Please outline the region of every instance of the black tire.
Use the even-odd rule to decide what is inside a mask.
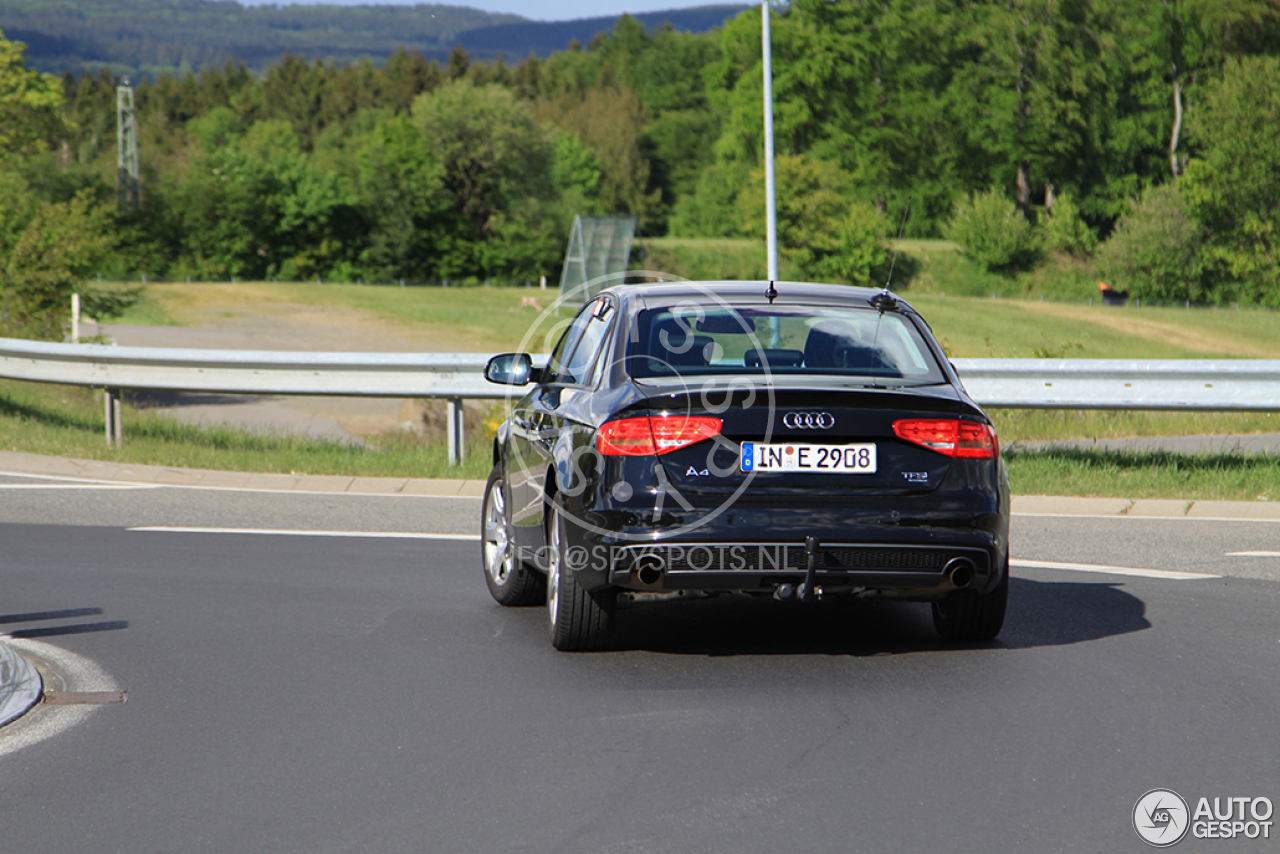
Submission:
[[[515,545],[512,538],[506,486],[500,467],[495,467],[487,482],[482,507],[482,564],[488,589],[495,601],[504,606],[536,605],[545,595],[545,578],[518,559]]]
[[[556,508],[550,508],[548,515],[548,543],[547,604],[550,638],[553,648],[562,651],[590,651],[604,649],[608,644],[612,630],[615,600],[613,591],[587,591],[578,585],[572,572],[565,570],[565,550],[562,537],[564,524]]]
[[[985,641],[993,639],[1001,632],[1007,608],[1009,579],[1007,563],[1004,576],[998,586],[988,594],[982,594],[969,590],[959,590],[951,593],[944,599],[933,603],[932,611],[935,628],[942,639],[960,641]]]

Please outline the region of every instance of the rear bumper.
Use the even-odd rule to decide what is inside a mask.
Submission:
[[[867,546],[855,543],[816,543],[811,551],[805,543],[716,543],[621,547],[613,550],[609,579],[611,585],[626,589],[647,591],[694,590],[773,591],[783,585],[797,586],[807,580],[811,556],[815,586],[827,593],[864,593],[875,591],[888,595],[943,593],[962,588],[989,589],[994,565],[989,550],[970,547],[895,545]]]
[[[659,525],[643,525],[634,515],[609,511],[585,514],[588,526],[570,525],[565,537],[574,553],[566,562],[580,584],[589,589],[609,586],[638,591],[732,591],[771,592],[785,584],[797,585],[808,577],[810,557],[805,538],[813,537],[813,581],[826,592],[868,594],[924,599],[936,598],[963,586],[983,593],[997,586],[1007,569],[1008,517],[1002,513],[960,514],[952,510],[910,514],[880,510],[837,508],[821,510],[738,507],[692,530],[675,517],[662,518]]]

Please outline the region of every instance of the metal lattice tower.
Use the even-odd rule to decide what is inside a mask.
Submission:
[[[561,302],[570,306],[586,304],[599,291],[618,282],[607,280],[607,276],[615,276],[627,270],[638,218],[634,216],[592,216],[576,215],[566,254],[560,284]]]
[[[136,209],[139,205],[139,177],[136,126],[133,89],[128,78],[124,78],[117,87],[118,167],[118,202],[121,209],[130,208]]]

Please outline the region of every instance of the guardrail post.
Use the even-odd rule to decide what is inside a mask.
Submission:
[[[105,388],[104,393],[104,408],[106,440],[108,447],[121,444],[123,440],[122,411],[122,394],[119,389]]]
[[[447,429],[449,465],[458,465],[462,462],[464,454],[464,428],[462,398],[451,397],[446,399],[447,407]]]

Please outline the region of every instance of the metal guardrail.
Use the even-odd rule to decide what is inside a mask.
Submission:
[[[107,443],[121,441],[121,390],[152,390],[243,394],[321,395],[406,398],[444,398],[448,404],[448,432],[450,461],[461,461],[463,445],[462,399],[504,399],[508,389],[486,382],[481,374],[490,355],[467,353],[441,354],[347,353],[166,349],[51,343],[0,338],[0,377],[104,388]],[[1280,411],[1280,361],[1195,360],[957,359],[953,361],[969,394],[984,407],[1007,408],[1184,410],[1215,411]]]
[[[1223,411],[1280,411],[1280,361],[1228,360],[957,359],[953,361],[968,393],[984,407],[1011,408]]]
[[[107,443],[122,441],[121,396],[123,389],[238,394],[264,394],[445,399],[448,405],[448,435],[450,459],[456,462],[462,459],[463,440],[462,399],[500,399],[506,396],[505,388],[484,381],[482,373],[489,355],[465,353],[451,354],[345,353],[171,349],[40,342],[0,338],[0,376],[13,379],[103,388],[106,392],[104,402]]]

